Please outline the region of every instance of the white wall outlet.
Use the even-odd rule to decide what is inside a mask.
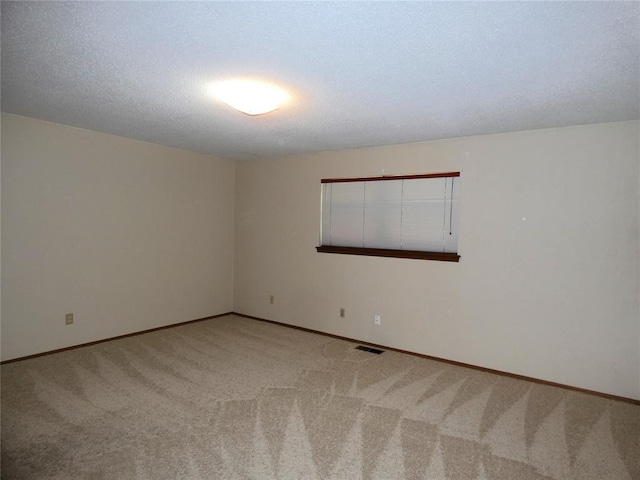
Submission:
[[[66,325],[70,325],[74,323],[74,315],[73,313],[69,313],[65,315],[65,323]]]
[[[376,326],[380,326],[381,324],[381,316],[379,315],[375,315],[374,318],[374,323]]]
[[[345,318],[345,308],[340,308],[340,318]]]
[[[269,302],[270,304],[274,304],[275,302],[275,300],[274,295],[270,295]]]

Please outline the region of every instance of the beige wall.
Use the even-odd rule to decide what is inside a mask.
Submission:
[[[639,122],[627,122],[476,137],[240,163],[2,113],[2,360],[226,312],[231,310],[348,337],[618,395],[640,399],[640,183]],[[462,170],[459,264],[316,253],[320,212],[320,178],[377,175],[384,169],[387,174]],[[64,326],[66,312],[75,313],[75,325]],[[373,326],[374,314],[382,315],[382,326]],[[338,317],[340,307],[346,308],[346,320]]]
[[[398,146],[354,150],[239,163],[236,172],[236,230],[234,311],[380,344],[640,400],[640,318],[638,298],[640,269],[638,121],[484,136]],[[461,170],[460,263],[316,254],[319,230],[321,177],[377,176],[383,168],[388,175]],[[374,327],[373,315],[382,315],[382,326]],[[339,319],[340,307],[346,308],[346,319]],[[275,305],[269,305],[269,295],[275,295]]]
[[[232,311],[233,192],[235,164],[231,161],[2,113],[2,360],[226,312]],[[65,327],[64,320],[67,312],[75,313],[75,325]]]

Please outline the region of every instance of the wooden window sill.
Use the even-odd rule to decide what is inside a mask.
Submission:
[[[320,253],[327,253],[357,255],[372,256],[430,260],[453,262],[459,262],[460,256],[456,253],[431,252],[403,250],[367,248],[351,247],[327,246],[319,246],[315,249]]]

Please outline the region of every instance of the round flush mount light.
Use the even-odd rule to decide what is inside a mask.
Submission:
[[[210,93],[233,108],[248,115],[261,115],[275,110],[288,100],[289,96],[284,90],[270,83],[258,80],[244,79],[235,79],[216,82],[210,86]]]

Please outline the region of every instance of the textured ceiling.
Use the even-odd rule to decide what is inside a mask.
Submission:
[[[635,119],[640,117],[640,2],[631,2],[191,2],[2,2],[1,23],[2,111],[234,159],[246,159],[530,129]],[[291,91],[294,101],[273,113],[252,118],[231,109],[206,93],[208,83],[231,77],[254,77],[275,82]]]

